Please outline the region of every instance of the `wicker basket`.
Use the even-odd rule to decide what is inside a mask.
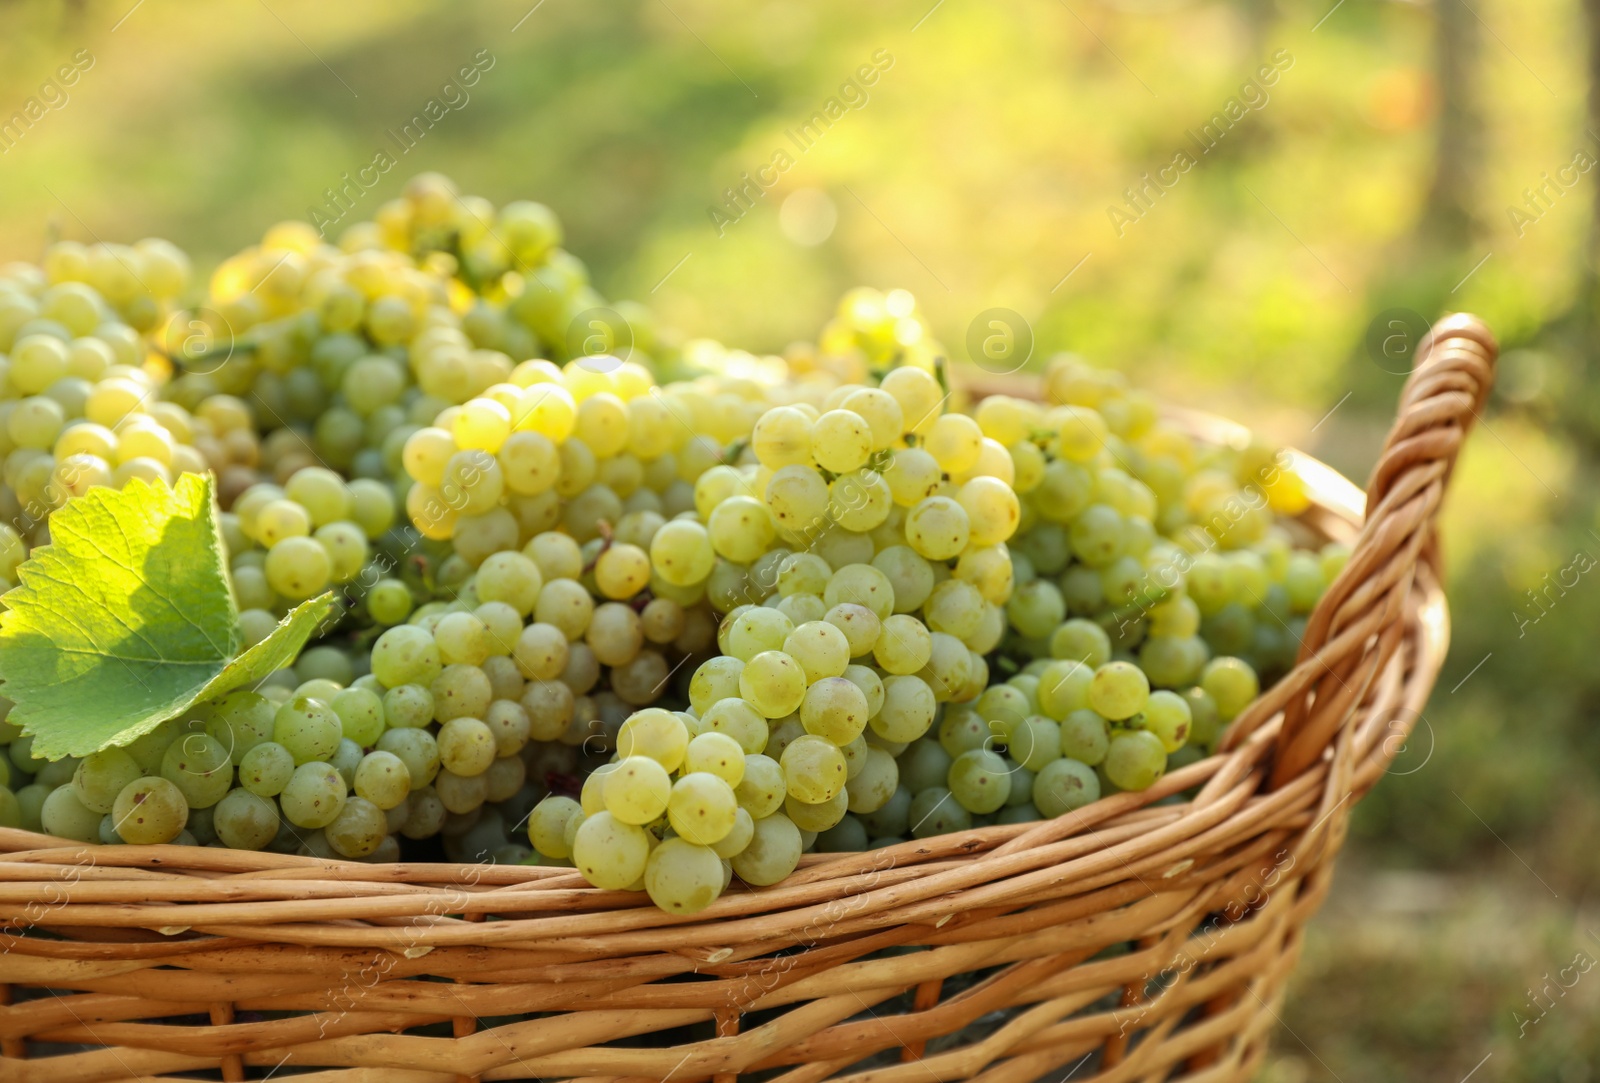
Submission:
[[[0,831],[0,913],[9,917],[0,969],[0,1080],[73,1083],[132,1078],[244,1080],[274,1074],[331,1083],[441,1083],[473,1079],[882,1081],[909,1080],[1247,1081],[1263,1056],[1306,923],[1324,897],[1353,800],[1377,782],[1428,696],[1448,642],[1433,523],[1456,455],[1490,388],[1496,344],[1478,320],[1458,315],[1440,323],[1401,399],[1399,415],[1372,478],[1365,525],[1360,491],[1318,463],[1300,460],[1314,495],[1307,523],[1330,537],[1355,540],[1354,556],[1311,617],[1296,667],[1234,723],[1221,753],[1175,772],[1143,794],[1118,794],[1054,821],[977,829],[857,855],[813,855],[781,886],[731,892],[694,918],[673,918],[632,894],[589,889],[571,869],[514,866],[370,865],[209,848],[81,846],[13,830]],[[1159,803],[1196,787],[1192,802]]]

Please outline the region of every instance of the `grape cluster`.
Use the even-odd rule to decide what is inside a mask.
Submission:
[[[231,565],[231,578],[243,640],[248,646],[265,638],[292,606],[335,587],[350,586],[378,596],[367,603],[395,624],[410,613],[414,601],[408,585],[383,575],[381,566],[371,559],[373,543],[384,538],[396,521],[397,511],[391,486],[372,479],[349,479],[323,467],[306,465],[291,475],[283,486],[261,481],[245,490],[222,519]],[[342,595],[333,623],[344,617]]]
[[[157,326],[187,282],[190,267],[184,254],[166,241],[150,239],[133,246],[85,245],[61,240],[47,250],[42,268],[22,262],[0,266],[0,458],[4,458],[0,489],[0,582],[13,585],[15,568],[32,546],[44,543],[49,512],[95,485],[123,484],[132,477],[170,481],[181,471],[207,469],[213,461],[194,445],[207,428],[178,405],[157,398],[167,372],[159,364],[147,364],[146,332]]]
[[[1224,727],[1293,662],[1308,612],[1349,557],[1342,545],[1305,548],[1292,520],[1308,503],[1292,464],[1270,445],[1200,443],[1119,376],[1061,357],[1045,369],[1043,402],[949,391],[940,348],[905,291],[852,290],[814,343],[761,357],[703,339],[674,344],[639,306],[605,304],[542,204],[491,205],[429,174],[329,245],[306,224],[283,223],[219,268],[185,332],[154,328],[187,277],[187,261],[159,241],[133,247],[154,290],[128,292],[100,250],[53,246],[44,271],[15,264],[0,271],[0,445],[15,531],[0,530],[0,575],[46,537],[41,513],[91,485],[210,469],[217,475],[225,545],[244,643],[261,641],[297,602],[335,591],[321,641],[259,686],[203,705],[122,747],[48,764],[32,756],[32,739],[0,720],[0,823],[103,843],[182,842],[381,861],[437,836],[448,859],[571,865],[597,888],[644,891],[664,910],[689,915],[711,904],[736,878],[755,887],[782,881],[808,851],[857,851],[960,830],[1064,815],[1115,791],[1141,791],[1214,750]]]

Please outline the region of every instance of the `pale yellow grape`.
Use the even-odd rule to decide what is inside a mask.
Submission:
[[[347,796],[346,784],[337,770],[324,762],[310,762],[298,767],[279,797],[280,806],[285,818],[298,827],[312,829],[323,828],[332,823],[342,809]]]
[[[894,595],[894,610],[899,613],[912,613],[922,608],[936,585],[935,573],[931,564],[908,546],[899,543],[879,550],[871,564],[889,579]]]
[[[502,551],[490,555],[479,567],[475,581],[478,597],[485,602],[503,602],[509,605],[518,613],[525,616],[532,611],[543,585],[544,578],[536,562],[521,553],[512,551]]]
[[[729,614],[723,625],[726,635],[719,628],[719,642],[724,654],[747,661],[763,651],[783,649],[786,641],[795,628],[790,619],[775,608],[748,606]]]
[[[862,605],[872,611],[881,621],[895,611],[893,588],[888,579],[881,571],[866,562],[841,566],[830,579],[823,598],[830,608],[846,603]]]
[[[745,751],[739,743],[725,732],[711,731],[698,734],[688,742],[682,762],[685,772],[703,772],[711,774],[721,779],[730,786],[738,786],[743,780],[746,769]]]
[[[969,548],[963,552],[953,572],[954,577],[975,587],[984,601],[1001,606],[1010,598],[1014,588],[1014,574],[1011,556],[1004,544],[977,548]]]
[[[615,762],[598,765],[593,772],[584,779],[581,787],[579,800],[584,813],[591,816],[605,810],[604,795],[605,780],[617,766]]]
[[[407,474],[415,480],[429,486],[438,487],[443,480],[447,463],[457,450],[454,438],[450,432],[439,428],[428,427],[417,430],[408,437],[402,452],[402,462]]]
[[[740,678],[746,664],[737,659],[720,656],[709,659],[698,667],[690,682],[689,695],[692,708],[704,719],[714,705],[725,699],[738,697]]]
[[[834,604],[826,611],[824,620],[842,632],[847,641],[851,658],[867,655],[876,643],[881,631],[882,621],[874,610],[856,602],[845,601]]]
[[[770,728],[770,736],[763,754],[776,759],[780,759],[784,751],[792,741],[806,734],[797,714],[776,721]]]
[[[756,817],[752,836],[746,847],[731,860],[735,873],[746,883],[755,886],[767,886],[778,883],[793,872],[799,861],[803,848],[800,830],[782,812],[774,812],[764,817]]]
[[[732,787],[723,779],[709,772],[689,772],[673,784],[668,806],[668,821],[673,830],[681,837],[698,845],[711,846],[726,836],[733,828],[737,819],[738,806]]]
[[[1015,533],[1020,519],[1020,504],[1014,491],[1002,479],[987,477],[978,477],[964,483],[957,495],[957,500],[967,515],[970,527],[969,543],[978,546],[991,546],[1005,542]]]
[[[859,415],[847,410],[840,409],[827,411],[819,417],[812,429],[812,453],[818,465],[834,474],[841,474],[859,469],[866,464],[873,448],[872,431],[867,421]]]
[[[702,733],[721,733],[733,740],[748,754],[759,753],[767,746],[770,730],[765,719],[755,706],[738,696],[736,687],[735,694],[717,701],[701,714]]]
[[[571,851],[566,842],[568,824],[575,817],[581,817],[583,813],[581,805],[571,798],[551,795],[541,800],[529,814],[527,834],[532,848],[544,856],[556,859],[565,859],[571,857]]]
[[[621,757],[645,756],[656,761],[669,772],[676,771],[684,761],[689,744],[689,734],[682,720],[674,713],[658,708],[647,708],[633,714],[623,724],[617,736],[617,752]]]
[[[712,849],[680,838],[672,838],[663,842],[650,853],[644,873],[644,886],[652,901],[662,909],[674,914],[693,914],[705,909],[720,895],[724,881],[722,861]]]
[[[708,469],[695,480],[695,507],[702,520],[707,520],[716,507],[724,501],[736,495],[753,495],[740,472],[736,468],[723,464],[719,464]]]
[[[1028,441],[1021,441],[1006,448],[1013,465],[1012,488],[1019,494],[1031,493],[1037,489],[1044,479],[1046,468],[1048,464],[1043,451],[1036,445]]]
[[[530,431],[520,431],[512,434],[503,441],[496,453],[504,474],[506,487],[514,494],[530,496],[538,495],[551,489],[559,479],[560,459],[556,447],[546,436]]]
[[[1033,431],[1041,427],[1044,413],[1037,403],[1002,395],[992,395],[979,402],[973,416],[986,437],[991,437],[1003,445],[1010,445],[1028,438]]]
[[[750,496],[739,495],[723,500],[711,513],[707,525],[712,544],[718,555],[736,563],[747,564],[764,554],[776,535],[772,517],[762,502]]]
[[[982,449],[983,432],[972,418],[961,414],[946,414],[939,417],[927,434],[925,446],[944,472],[954,475],[969,469],[977,462]]]
[[[1012,486],[1015,478],[1015,464],[1007,448],[991,438],[985,437],[982,442],[982,447],[977,461],[967,470],[953,476],[952,480],[958,487],[976,477],[990,477],[1005,483],[1008,487]]]
[[[843,631],[824,620],[814,620],[794,628],[777,646],[800,664],[808,683],[843,674],[851,656],[851,644]]]
[[[350,482],[350,516],[373,542],[385,535],[395,521],[395,494],[386,483],[370,478],[355,478],[354,482]]]
[[[555,579],[544,583],[534,610],[535,621],[552,625],[560,629],[570,642],[580,640],[588,628],[594,612],[594,602],[581,584],[571,579]]]
[[[183,832],[189,813],[189,809],[181,792],[173,783],[162,777],[148,776],[128,783],[117,795],[111,814],[115,831],[125,842],[135,844],[155,844],[169,842]]]
[[[644,756],[631,756],[620,761],[613,772],[607,776],[604,794],[606,809],[625,823],[643,825],[657,819],[666,810],[671,790],[671,781],[667,771],[659,762]]]
[[[501,666],[490,675],[493,682],[496,672],[507,680],[516,679],[520,690],[520,677],[509,657],[523,628],[522,617],[512,605],[498,601],[482,602],[471,614],[485,627],[489,657],[478,664],[486,668],[492,663]]]
[[[806,687],[805,673],[795,660],[781,651],[765,651],[749,659],[739,677],[740,696],[767,718],[780,718],[795,712],[802,702]]]
[[[919,554],[930,560],[945,561],[959,556],[970,541],[970,523],[967,513],[957,501],[945,496],[934,496],[922,501],[908,512],[905,527],[906,540]]]
[[[119,488],[136,479],[168,486],[173,483],[173,476],[167,466],[154,459],[143,457],[136,457],[120,464],[113,473],[113,487]],[[19,479],[15,487],[19,497],[25,497],[29,487],[24,480]],[[41,475],[46,480],[51,472],[51,463],[46,459],[36,465],[42,466]],[[38,503],[30,498],[23,501],[26,503]]]
[[[976,632],[982,622],[985,599],[977,587],[961,578],[952,578],[938,584],[930,594],[924,608],[924,613],[929,629],[946,633],[963,640]]]
[[[649,549],[651,563],[656,573],[668,583],[677,586],[686,586],[704,581],[715,565],[716,553],[707,530],[700,523],[679,519],[666,523],[652,538]]]
[[[411,775],[405,763],[391,752],[374,750],[363,757],[356,770],[352,786],[357,794],[383,810],[395,808],[404,802],[411,788]]]
[[[649,585],[651,571],[651,559],[644,550],[636,546],[623,543],[613,543],[599,556],[594,570],[596,584],[604,597],[620,600],[630,598]]]
[[[300,470],[290,477],[284,488],[286,498],[299,504],[310,514],[312,525],[317,527],[348,518],[351,510],[351,494],[342,477],[333,471],[322,467],[308,467]]]
[[[457,452],[448,459],[439,489],[441,494],[454,510],[463,515],[480,515],[497,506],[505,489],[503,472],[498,460],[486,451],[469,449]]]
[[[782,807],[786,791],[783,771],[778,761],[766,755],[753,754],[745,756],[743,777],[735,788],[736,796],[740,804],[758,821],[772,814]]]
[[[57,460],[52,477],[52,485],[59,491],[69,496],[82,496],[93,487],[110,487],[114,481],[114,473],[106,461],[96,456],[84,453],[76,453]]]
[[[857,686],[866,698],[869,718],[882,708],[884,701],[883,681],[874,669],[864,665],[852,664],[846,668],[843,677]]]
[[[942,471],[937,461],[926,451],[920,448],[906,448],[895,451],[883,474],[894,502],[899,507],[908,508],[937,493],[942,480]]]
[[[580,547],[568,534],[552,531],[536,534],[523,548],[523,554],[535,561],[545,581],[562,578],[575,580],[580,577],[584,563]]]
[[[902,410],[905,431],[926,434],[940,415],[939,412],[946,395],[933,376],[925,371],[908,365],[890,370],[881,381],[880,388],[895,398]]]
[[[1046,419],[1046,426],[1056,434],[1052,440],[1052,449],[1058,457],[1076,463],[1088,463],[1095,459],[1106,446],[1108,427],[1098,412],[1086,406],[1066,405],[1051,409]]]
[[[843,747],[860,737],[866,726],[869,715],[869,705],[865,694],[855,683],[842,676],[825,678],[816,682],[807,689],[798,715],[807,733],[820,737],[837,746]]]
[[[278,594],[293,601],[303,600],[323,591],[330,582],[333,566],[327,550],[315,540],[307,537],[289,537],[273,546],[267,554],[264,569],[269,585]]]
[[[643,459],[655,459],[670,452],[683,435],[682,422],[672,414],[670,407],[661,399],[648,394],[627,398],[629,415],[629,435],[628,448],[631,453]]]
[[[933,690],[916,675],[895,675],[884,679],[884,705],[869,722],[872,732],[889,741],[910,742],[925,734],[932,723],[937,709],[937,702]]]
[[[889,448],[898,441],[904,431],[905,416],[899,402],[889,393],[879,388],[865,388],[853,392],[843,401],[842,408],[857,414],[867,421],[871,432],[873,449],[878,450]]]
[[[482,669],[469,664],[450,664],[445,666],[429,685],[434,702],[434,720],[442,723],[460,717],[481,718],[493,700],[492,685]]]
[[[582,492],[592,484],[597,476],[597,460],[592,450],[580,440],[573,438],[558,444],[558,474],[553,490],[559,497],[570,498]]]
[[[320,527],[315,531],[314,539],[328,554],[331,565],[331,579],[336,583],[348,583],[359,575],[366,562],[369,553],[366,534],[356,524],[349,522],[331,522]]]
[[[438,647],[441,661],[444,665],[459,665],[478,666],[490,655],[490,643],[486,627],[474,614],[457,612],[444,614],[433,627],[434,638]]]
[[[629,438],[628,406],[613,394],[603,391],[584,399],[579,405],[576,414],[574,434],[599,457],[609,457],[621,453],[627,446]]]
[[[832,505],[832,494],[828,484],[817,471],[808,465],[786,465],[776,471],[765,487],[765,502],[776,525],[794,534],[803,534],[826,522]]]
[[[760,462],[775,471],[789,465],[810,465],[812,451],[811,420],[805,413],[793,407],[780,406],[766,411],[756,423],[751,436],[751,447]]]
[[[869,746],[862,767],[847,783],[847,808],[852,813],[861,815],[877,811],[885,806],[893,796],[899,782],[899,767],[894,757],[885,749]]]
[[[554,680],[560,677],[567,664],[570,648],[565,634],[552,624],[533,622],[523,628],[512,651],[512,657],[522,675],[531,680]]]
[[[514,429],[537,432],[559,445],[572,434],[576,420],[576,406],[571,395],[566,389],[555,383],[539,383],[526,388],[512,411]]]
[[[530,681],[525,688],[519,703],[529,715],[529,731],[532,738],[539,741],[567,740],[576,711],[576,695],[564,681]],[[575,743],[582,743],[581,734]]]
[[[497,759],[517,754],[527,745],[531,731],[531,718],[527,710],[517,701],[505,698],[496,698],[485,714],[484,721],[494,735]]]
[[[460,514],[459,510],[448,503],[439,489],[429,484],[419,481],[406,491],[406,508],[409,519],[423,536],[432,540],[447,540],[453,536]]]
[[[446,722],[441,726],[436,738],[442,767],[456,775],[468,777],[484,773],[496,757],[496,741],[492,730],[478,718],[458,717]]]
[[[815,804],[831,801],[844,787],[846,780],[846,766],[843,754],[835,744],[821,737],[808,733],[797,738],[784,749],[780,762],[784,773],[787,793],[798,801]]]
[[[660,596],[651,599],[640,613],[641,629],[649,642],[660,644],[671,644],[683,634],[687,621],[684,607],[670,599]]]
[[[740,806],[735,808],[735,822],[733,828],[721,839],[712,845],[713,851],[721,858],[727,860],[739,854],[747,847],[754,835],[754,819],[746,809]]]
[[[842,787],[839,792],[828,801],[817,803],[802,802],[791,795],[784,800],[784,812],[800,830],[816,834],[829,830],[838,824],[847,813],[848,795]]]
[[[845,529],[857,532],[869,531],[881,524],[890,516],[893,500],[888,484],[876,471],[864,469],[839,476],[829,486],[829,516]]]
[[[585,634],[585,641],[600,662],[609,666],[624,666],[637,656],[643,644],[643,635],[638,615],[629,605],[616,602],[608,602],[596,608]]]
[[[59,403],[45,396],[34,396],[17,403],[6,419],[6,431],[13,443],[22,448],[41,449],[52,447],[61,431],[65,420],[65,412]]]
[[[937,700],[944,702],[965,698],[962,694],[970,679],[970,661],[971,653],[962,640],[948,634],[935,632],[931,636],[931,652],[926,665],[916,673],[934,692]]]
[[[256,513],[253,519],[255,537],[264,547],[271,548],[287,538],[308,536],[311,532],[312,522],[309,512],[299,504],[289,499],[276,499],[264,504]]]
[[[233,789],[214,807],[213,824],[218,840],[231,849],[256,850],[264,849],[278,833],[280,822],[278,808],[270,798],[257,795],[245,789]]]
[[[482,450],[495,455],[500,449],[511,432],[511,413],[505,406],[491,398],[476,398],[465,403],[453,419],[451,429],[457,448]]]
[[[75,453],[87,453],[107,461],[114,458],[116,449],[116,436],[109,428],[89,422],[80,422],[64,429],[56,440],[53,450],[56,459],[63,459]]]
[[[813,553],[802,552],[791,554],[780,563],[776,587],[781,595],[788,596],[798,593],[806,593],[821,596],[833,571],[825,560]]]
[[[787,616],[797,626],[806,623],[824,619],[828,608],[819,594],[793,594],[779,599],[776,608]]]
[[[631,888],[644,876],[651,849],[649,835],[643,828],[619,819],[610,811],[598,811],[581,820],[572,839],[571,854],[574,865],[590,884],[603,889],[624,890]],[[569,825],[576,816],[570,813],[567,820]]]
[[[907,614],[894,614],[882,622],[882,629],[874,648],[874,657],[880,667],[890,674],[905,675],[916,673],[926,665],[931,655],[932,643],[928,629],[920,620]]]

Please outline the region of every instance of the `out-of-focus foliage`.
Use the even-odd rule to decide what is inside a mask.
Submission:
[[[1537,875],[1565,900],[1600,887],[1596,629],[1600,624],[1600,570],[1560,579],[1579,554],[1600,560],[1595,508],[1600,396],[1594,380],[1592,211],[1600,173],[1570,168],[1600,148],[1585,119],[1584,23],[1575,0],[1473,0],[1468,94],[1444,103],[1436,74],[1434,21],[1449,3],[1138,0],[1025,0],[1021,3],[662,0],[351,4],[280,0],[251,5],[88,0],[0,6],[0,124],[34,98],[48,101],[29,127],[0,132],[0,258],[35,257],[49,238],[169,236],[207,265],[256,238],[264,221],[329,212],[326,194],[388,152],[395,166],[352,192],[364,217],[421,169],[441,169],[490,199],[539,198],[556,209],[606,295],[647,301],[681,329],[767,350],[812,333],[850,284],[912,288],[939,337],[963,360],[969,323],[985,308],[1012,308],[1033,325],[1035,362],[1063,347],[1129,370],[1170,398],[1211,407],[1314,450],[1360,479],[1371,465],[1401,383],[1363,345],[1379,311],[1472,309],[1490,320],[1507,346],[1501,386],[1457,474],[1446,526],[1455,630],[1453,652],[1404,775],[1387,780],[1359,809],[1352,843],[1373,863],[1495,878]],[[1507,997],[1422,952],[1417,967],[1439,977],[1438,1012],[1369,1014],[1387,1027],[1370,1046],[1299,1056],[1301,1078],[1434,1079],[1420,1064],[1455,1065],[1481,1037],[1533,1048],[1504,1032]],[[1452,109],[1468,119],[1472,144],[1443,170],[1466,224],[1440,231],[1428,214],[1440,117]],[[1318,981],[1301,984],[1294,1019],[1345,1003],[1332,989],[1395,989],[1379,970],[1334,959]],[[1450,1046],[1451,1058],[1374,1064],[1383,1042],[1414,1050]],[[44,88],[82,50],[94,61],[70,87]],[[421,139],[400,134],[433,98],[446,104]],[[446,85],[483,50],[494,60],[473,86]],[[1492,1026],[1467,1009],[1476,989],[1496,1007]],[[742,208],[726,192],[764,174]],[[1547,946],[1506,974],[1542,970]]]

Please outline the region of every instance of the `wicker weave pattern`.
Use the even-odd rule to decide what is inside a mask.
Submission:
[[[0,1080],[69,1083],[131,1078],[259,1078],[277,1066],[326,1069],[294,1078],[326,1082],[443,1083],[460,1079],[729,1080],[749,1071],[790,1083],[816,1080],[1029,1082],[1076,1067],[1074,1081],[1247,1081],[1263,1054],[1305,924],[1323,899],[1352,803],[1378,780],[1428,697],[1447,643],[1433,522],[1455,457],[1489,390],[1496,345],[1473,317],[1443,320],[1410,382],[1369,491],[1369,514],[1350,563],[1311,618],[1296,668],[1237,720],[1221,753],[1170,775],[1144,794],[1119,794],[1051,822],[975,829],[863,855],[811,855],[787,882],[761,891],[735,889],[695,918],[672,918],[628,894],[591,889],[570,869],[350,863],[216,849],[83,846],[0,829],[0,912],[9,919],[0,969]],[[1354,538],[1357,524],[1325,507],[1308,516],[1329,533]],[[1156,804],[1196,787],[1191,803]]]

